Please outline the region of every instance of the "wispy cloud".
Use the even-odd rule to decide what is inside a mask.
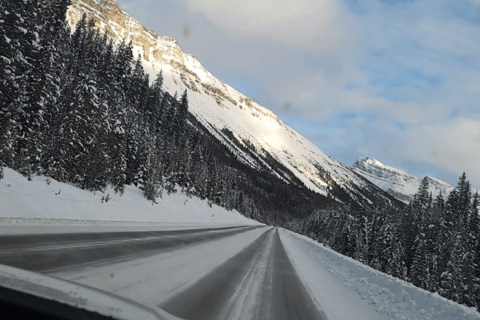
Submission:
[[[260,38],[264,41],[274,41],[281,44],[317,47],[327,50],[342,48],[348,43],[352,30],[348,28],[348,22],[345,18],[354,19],[353,15],[349,16],[343,9],[341,3],[336,0],[298,0],[294,2],[287,0],[184,0],[190,10],[202,13],[220,27],[237,36]]]
[[[403,137],[397,137],[394,144],[392,144],[389,151],[395,156],[407,160],[413,159],[439,167],[452,172],[460,174],[463,170],[471,180],[478,185],[480,178],[479,162],[480,156],[480,117],[472,119],[460,118],[446,125],[425,125],[412,127],[405,132]]]

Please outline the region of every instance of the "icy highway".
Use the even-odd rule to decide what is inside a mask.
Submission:
[[[232,227],[172,231],[98,232],[6,235],[0,237],[0,263],[50,275],[102,289],[147,305],[153,304],[182,319],[328,319],[297,273],[283,245],[277,229],[272,227],[240,226]]]
[[[169,319],[266,319],[377,320],[398,319],[421,320],[480,320],[479,313],[365,266],[354,260],[341,255],[319,243],[281,228],[275,228],[262,225],[226,225],[213,227],[206,224],[180,225],[138,226],[19,225],[0,225],[0,264],[16,267],[93,287],[139,303],[149,308],[160,307]]]

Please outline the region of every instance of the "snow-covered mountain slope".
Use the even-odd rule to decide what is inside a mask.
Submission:
[[[234,152],[242,162],[259,170],[266,170],[289,183],[301,184],[323,195],[331,194],[338,200],[345,202],[352,200],[363,203],[370,203],[379,198],[394,200],[361,176],[355,173],[348,167],[326,154],[312,143],[286,125],[273,113],[231,87],[223,83],[203,67],[194,56],[183,52],[173,38],[158,36],[153,30],[148,30],[122,10],[114,0],[104,0],[100,3],[93,0],[73,0],[66,17],[73,27],[81,18],[83,13],[95,20],[97,28],[101,34],[105,34],[117,43],[125,39],[133,43],[135,55],[142,54],[145,69],[153,78],[161,69],[164,79],[164,88],[172,94],[187,90],[190,110],[203,126]]]
[[[384,165],[379,161],[370,157],[357,159],[353,165],[353,170],[363,176],[382,189],[396,198],[406,203],[410,202],[417,191],[422,179],[395,168]],[[430,176],[426,176],[429,183],[429,189],[434,199],[440,192],[443,196],[447,196],[453,189],[451,185],[443,181]]]

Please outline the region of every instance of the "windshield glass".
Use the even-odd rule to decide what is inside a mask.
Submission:
[[[295,1],[251,0],[208,1],[204,0],[0,0],[0,271],[4,270],[3,287],[45,299],[53,291],[52,299],[77,308],[68,288],[55,296],[57,286],[77,285],[85,295],[101,294],[158,315],[191,319],[389,319],[391,313],[407,319],[443,319],[442,309],[459,318],[480,318],[480,222],[478,214],[480,112],[479,19],[479,0],[299,0]]]

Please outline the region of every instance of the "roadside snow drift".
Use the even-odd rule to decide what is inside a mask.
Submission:
[[[338,253],[309,238],[281,229],[280,235],[283,243],[297,271],[325,313],[329,320],[382,319],[423,320],[433,320],[480,319],[480,314],[473,309],[453,302],[438,295],[416,287],[411,284],[377,271],[354,260]]]
[[[4,167],[4,179],[0,179],[0,225],[23,224],[72,224],[129,225],[133,222],[138,225],[153,225],[186,224],[193,225],[258,224],[258,222],[249,219],[234,210],[229,211],[215,205],[209,206],[206,201],[194,197],[190,198],[183,194],[179,193],[168,195],[164,193],[162,198],[157,199],[158,205],[148,201],[143,197],[142,191],[133,186],[126,186],[125,193],[121,196],[108,188],[103,192],[93,192],[80,189],[69,184],[58,182],[52,179],[41,176],[34,176],[30,182],[18,172]],[[105,201],[108,195],[109,201]]]

